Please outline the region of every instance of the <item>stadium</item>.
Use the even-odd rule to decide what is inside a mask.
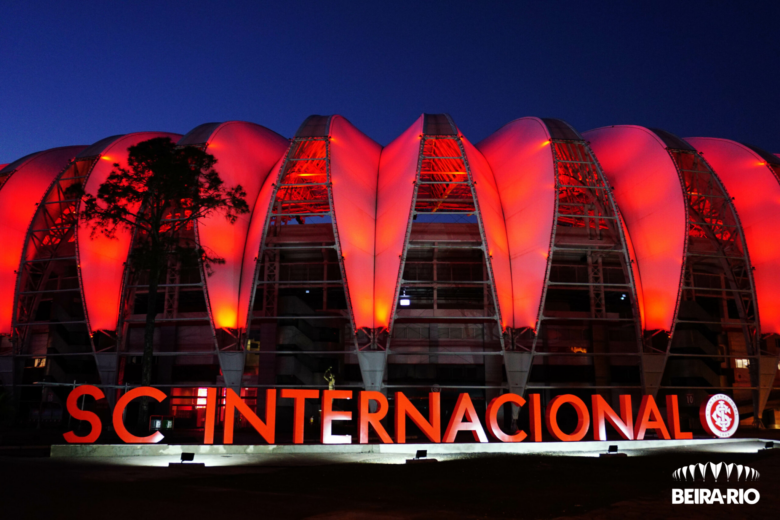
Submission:
[[[600,395],[615,406],[619,395],[678,395],[684,427],[699,432],[698,405],[712,393],[727,393],[738,405],[744,424],[780,426],[780,384],[777,380],[780,322],[780,242],[775,238],[780,217],[780,158],[753,146],[716,138],[681,138],[662,130],[633,126],[611,126],[580,133],[562,120],[527,117],[512,121],[479,143],[470,143],[447,114],[424,114],[387,146],[381,146],[341,116],[310,116],[290,140],[251,122],[201,124],[185,135],[144,132],[108,137],[94,144],[44,150],[0,167],[0,335],[0,378],[21,423],[58,429],[66,423],[65,397],[77,383],[105,387],[108,407],[140,380],[149,275],[127,262],[135,237],[122,231],[113,239],[94,234],[78,216],[80,199],[69,198],[68,188],[77,182],[93,194],[117,165],[127,165],[128,147],[155,137],[169,137],[181,146],[199,146],[217,159],[216,169],[226,184],[243,186],[251,211],[231,225],[220,214],[204,218],[180,233],[225,261],[208,269],[197,263],[168,266],[156,301],[154,384],[170,397],[154,409],[182,430],[203,429],[206,389],[231,387],[260,413],[266,388],[347,388],[406,393],[422,411],[430,392],[441,392],[442,410],[449,410],[460,393],[467,392],[481,414],[491,399],[505,392],[542,394],[543,403],[560,394]],[[500,418],[506,425],[523,423],[517,408],[507,405]],[[280,399],[278,414],[292,416],[292,404]],[[305,414],[318,422],[316,403]]]

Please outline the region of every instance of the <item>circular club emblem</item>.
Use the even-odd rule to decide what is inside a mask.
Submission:
[[[720,438],[727,438],[732,436],[736,432],[739,422],[739,413],[736,405],[730,397],[724,394],[712,395],[706,402],[702,403],[700,410],[700,417],[701,423],[707,433]]]

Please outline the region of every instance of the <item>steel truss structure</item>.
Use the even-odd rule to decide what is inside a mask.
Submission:
[[[77,259],[76,233],[78,222],[77,211],[79,200],[68,193],[67,189],[78,183],[84,184],[100,156],[100,146],[93,146],[81,153],[54,181],[37,210],[27,233],[18,276],[13,319],[13,333],[14,353],[22,366],[21,384],[29,383],[45,374],[63,381],[70,377],[112,385],[115,371],[102,353],[116,348],[117,336],[110,334],[91,335],[83,300],[80,271]],[[22,400],[34,399],[41,389],[22,392]],[[115,138],[105,139],[98,144],[106,145]]]
[[[336,219],[331,168],[330,117],[312,116],[306,120],[292,140],[273,184],[273,190],[262,234],[247,322],[247,342],[254,382],[261,384],[279,383],[301,371],[306,371],[304,380],[313,380],[314,373],[324,373],[331,365],[342,363],[344,344],[356,350],[363,331],[356,331]],[[277,377],[276,345],[298,353],[282,359],[285,375]]]
[[[576,367],[579,373],[570,375],[571,382],[600,389],[636,387],[636,383],[619,374],[615,369],[632,370],[638,376],[638,354],[640,350],[641,323],[631,262],[619,214],[609,186],[589,145],[578,133],[562,121],[542,119],[550,134],[549,147],[554,165],[555,201],[552,230],[543,290],[535,329],[512,330],[512,350],[530,354],[526,376],[529,386],[555,388],[547,371],[565,366]],[[520,389],[527,385],[521,382]]]
[[[222,352],[237,349],[238,340],[227,330],[215,330],[211,318],[212,314],[205,286],[205,266],[193,255],[192,261],[184,262],[170,258],[162,275],[155,304],[158,311],[155,321],[160,336],[155,342],[154,354],[157,358],[156,377],[163,385],[172,383],[175,365],[190,358],[207,357],[210,365],[212,359],[217,358],[223,375],[218,378],[220,383],[230,384],[229,369],[222,360]],[[121,385],[139,380],[141,367],[139,363],[143,353],[143,338],[147,308],[151,304],[149,293],[149,271],[128,266],[123,285],[119,326],[121,341],[118,353],[118,369],[117,384]],[[197,224],[189,223],[177,232],[178,247],[195,250],[199,245]],[[182,208],[169,208],[165,217],[166,221],[175,222],[181,219]],[[199,341],[183,345],[180,336],[189,336],[197,329]],[[143,247],[144,235],[134,234],[132,248]],[[189,377],[185,376],[178,379],[186,381]]]
[[[660,388],[672,392],[691,387],[692,391],[702,396],[707,393],[701,387],[710,386],[716,388],[724,386],[723,376],[731,366],[731,357],[759,360],[760,325],[751,265],[742,227],[731,199],[716,175],[701,155],[686,142],[666,132],[652,130],[667,143],[667,150],[677,169],[685,199],[687,235],[677,306],[669,335],[650,332],[645,333],[645,359],[659,354],[663,356],[663,379],[656,382]],[[755,390],[748,391],[754,406],[758,407],[758,362],[750,364],[750,386]],[[729,356],[724,334],[731,347]]]
[[[407,387],[416,385],[399,365],[412,363],[428,365],[439,372],[453,363],[461,365],[484,366],[485,375],[477,375],[477,383],[489,377],[489,354],[502,352],[504,348],[501,313],[497,298],[487,238],[472,171],[459,131],[448,115],[425,114],[414,180],[414,188],[392,308],[388,346],[389,364],[388,384]],[[450,377],[443,373],[427,379],[433,384],[436,380],[444,381]]]

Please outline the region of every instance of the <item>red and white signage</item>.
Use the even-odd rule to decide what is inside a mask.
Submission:
[[[739,424],[739,414],[737,406],[733,400],[728,396],[724,394],[717,394],[711,396],[708,400],[703,403],[700,408],[700,415],[701,423],[707,433],[720,438],[730,438],[736,431]]]
[[[676,394],[665,396],[666,416],[662,414],[652,394],[642,396],[637,414],[633,415],[631,395],[619,396],[619,413],[599,394],[591,395],[590,410],[585,400],[571,394],[559,395],[542,408],[540,394],[529,394],[528,400],[517,394],[507,393],[492,400],[488,405],[483,424],[468,393],[460,393],[447,425],[441,423],[441,394],[434,392],[428,395],[428,418],[401,391],[394,394],[394,437],[389,434],[382,422],[390,410],[387,396],[377,391],[363,391],[339,390],[294,389],[284,388],[277,394],[277,389],[266,389],[265,417],[261,418],[231,389],[226,389],[223,444],[232,444],[236,412],[245,418],[268,444],[275,444],[277,396],[281,399],[292,399],[294,403],[293,444],[304,443],[304,409],[306,399],[319,400],[322,412],[320,442],[324,444],[351,444],[353,440],[351,435],[335,435],[332,431],[334,421],[353,421],[353,411],[339,411],[334,405],[334,400],[349,400],[357,396],[357,441],[362,444],[369,442],[369,430],[375,431],[382,443],[406,443],[406,421],[414,423],[431,443],[454,443],[459,431],[471,432],[475,442],[490,442],[487,433],[500,442],[542,441],[543,424],[554,439],[566,442],[581,441],[592,427],[594,440],[607,441],[606,423],[611,424],[623,440],[643,440],[650,429],[658,439],[692,439],[692,433],[682,431]],[[100,436],[103,424],[96,413],[78,408],[79,398],[86,395],[102,400],[105,396],[101,388],[83,384],[72,391],[67,400],[67,410],[74,419],[90,422],[91,430],[86,436],[78,436],[72,431],[65,433],[64,437],[67,443],[94,443]],[[115,405],[112,415],[113,428],[123,442],[135,444],[160,442],[164,437],[159,431],[143,438],[129,433],[123,422],[124,410],[132,400],[146,396],[161,402],[168,397],[165,393],[152,387],[139,387],[124,393]],[[507,402],[522,407],[528,405],[529,431],[504,432],[498,422],[498,409]],[[205,399],[205,413],[204,444],[214,444],[218,388],[207,388]],[[574,408],[578,419],[576,428],[571,432],[564,432],[558,422],[559,411],[564,405]],[[731,435],[737,427],[738,417],[726,425],[722,416],[728,413],[721,407],[712,410],[714,424],[728,426]],[[736,412],[736,406],[728,397],[720,395],[730,403],[732,418]],[[377,404],[376,411],[370,411],[372,401]]]

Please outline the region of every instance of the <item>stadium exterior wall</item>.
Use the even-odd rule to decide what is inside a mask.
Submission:
[[[780,223],[780,158],[751,146],[713,137],[683,140],[664,131],[633,126],[606,127],[581,134],[561,120],[530,118],[516,119],[474,146],[447,115],[423,114],[398,138],[383,148],[341,116],[311,116],[289,141],[263,126],[244,122],[206,123],[183,135],[149,131],[107,138],[91,146],[59,148],[33,154],[0,168],[0,214],[4,248],[0,270],[0,380],[16,401],[21,420],[64,420],[66,390],[73,382],[104,385],[110,405],[138,380],[146,282],[127,262],[133,236],[93,238],[87,225],[75,218],[79,203],[62,197],[67,186],[79,180],[93,194],[115,166],[127,162],[127,147],[152,137],[169,137],[182,146],[198,146],[217,157],[217,168],[227,185],[242,184],[252,211],[232,226],[217,214],[201,221],[189,232],[200,244],[226,260],[212,274],[176,265],[165,274],[163,308],[158,312],[155,383],[172,398],[157,411],[200,428],[205,388],[228,385],[263,410],[266,388],[278,386],[308,388],[341,387],[426,394],[468,392],[479,407],[503,392],[541,392],[546,401],[564,391],[615,399],[618,393],[688,395],[680,414],[695,417],[697,404],[713,391],[729,393],[751,421],[773,423],[770,411],[780,406],[777,390],[780,250],[774,235]],[[517,411],[500,420],[518,421]]]

